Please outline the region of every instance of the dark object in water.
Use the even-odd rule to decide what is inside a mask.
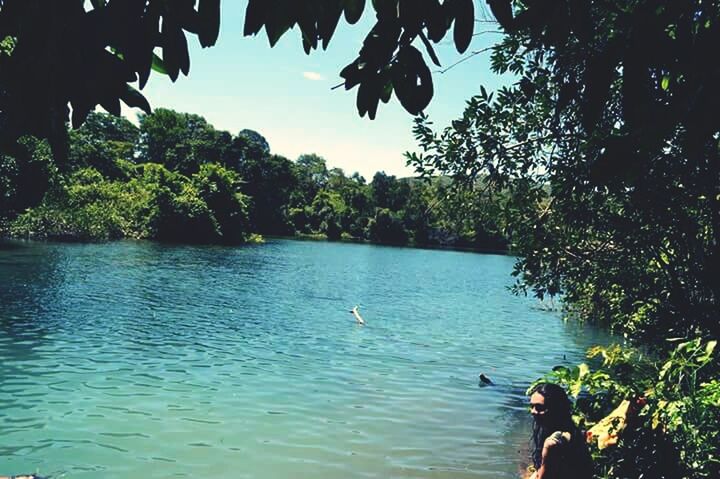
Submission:
[[[479,376],[479,386],[483,386],[494,385],[494,384],[487,376],[482,373]]]

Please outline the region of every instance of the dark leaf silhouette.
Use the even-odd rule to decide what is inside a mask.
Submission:
[[[396,62],[392,65],[392,82],[394,90],[398,99],[406,110],[413,115],[420,114],[429,103],[433,94],[433,85],[430,71],[423,60],[420,52],[412,46],[404,46],[398,53]]]
[[[603,113],[609,96],[610,86],[616,75],[616,69],[618,61],[615,44],[607,44],[603,50],[594,54],[587,60],[583,77],[583,82],[585,86],[585,90],[582,102],[582,119],[584,129],[589,132],[594,130]]]
[[[344,12],[345,18],[348,23],[353,24],[357,22],[361,17],[364,10],[365,4],[365,0],[344,0]]]
[[[470,45],[474,31],[474,7],[473,0],[454,0],[454,25],[453,36],[456,47],[459,53],[464,53]]]
[[[268,10],[268,4],[267,0],[249,0],[248,6],[246,10],[244,29],[244,35],[248,36],[258,34],[265,23]]]
[[[506,31],[511,31],[513,23],[512,4],[512,0],[488,0],[491,11],[499,23]]]
[[[208,47],[213,46],[216,42],[219,34],[220,24],[220,0],[199,0],[199,7],[198,11],[201,21],[201,27],[199,30],[199,40],[202,47]]]
[[[128,106],[142,109],[145,113],[149,114],[151,113],[151,109],[150,105],[145,97],[138,91],[130,85],[126,85],[126,90],[120,97]]]

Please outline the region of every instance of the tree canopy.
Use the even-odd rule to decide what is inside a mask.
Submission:
[[[426,153],[409,157],[423,174],[445,173],[467,182],[482,175],[501,188],[514,191],[512,202],[506,206],[521,257],[517,272],[524,285],[532,287],[538,295],[565,293],[567,303],[583,311],[583,316],[602,318],[634,338],[720,334],[715,316],[720,298],[720,178],[719,149],[720,122],[710,114],[720,97],[713,85],[720,68],[701,59],[720,35],[720,5],[716,2],[684,2],[640,0],[619,5],[614,2],[554,2],[552,9],[540,2],[490,2],[507,34],[491,55],[495,72],[511,71],[519,78],[513,85],[491,94],[483,90],[469,101],[464,115],[439,135],[431,129],[426,117],[418,117],[415,133]]]
[[[188,0],[168,2],[161,0],[91,0],[87,11],[86,2],[77,0],[59,0],[51,2],[40,0],[3,0],[0,5],[0,147],[9,152],[17,149],[15,139],[29,134],[48,139],[57,159],[64,160],[67,156],[67,140],[65,124],[70,118],[74,127],[79,127],[98,104],[114,115],[120,115],[120,101],[150,113],[148,101],[130,83],[138,82],[139,88],[144,87],[152,69],[165,73],[175,80],[181,72],[187,75],[190,65],[186,36],[190,32],[196,34],[203,48],[213,45],[218,37],[220,17],[220,0]],[[162,59],[154,53],[155,47],[162,48]]]
[[[66,121],[78,128],[97,105],[118,116],[121,102],[149,113],[151,105],[138,90],[144,87],[152,70],[169,76],[173,81],[191,69],[186,34],[195,34],[203,47],[213,46],[218,36],[220,17],[220,0],[186,0],[169,2],[161,0],[60,0],[49,3],[38,0],[3,0],[0,4],[0,147],[5,151],[16,151],[16,139],[28,134],[48,139],[56,157],[62,162],[67,156]],[[357,102],[359,114],[375,118],[379,101],[387,102],[393,94],[411,114],[421,113],[433,96],[432,76],[420,51],[412,44],[418,40],[434,63],[440,64],[431,44],[441,41],[451,29],[458,51],[464,52],[470,43],[474,26],[474,5],[472,0],[401,0],[378,0],[372,2],[377,19],[356,58],[340,72],[347,90],[358,85]],[[282,1],[250,0],[247,7],[244,28],[245,35],[254,35],[264,29],[272,46],[293,26],[300,27],[305,52],[328,45],[342,17],[349,23],[357,23],[365,9],[365,0],[338,0]],[[74,45],[64,50],[61,45]]]
[[[594,144],[608,151],[597,159],[598,169],[605,163],[612,167],[613,152],[636,153],[636,163],[645,162],[650,151],[658,146],[655,131],[669,134],[680,117],[688,146],[697,145],[713,131],[707,120],[720,101],[711,85],[720,73],[703,62],[718,41],[717,2],[654,0],[636,0],[618,5],[614,2],[557,0],[548,5],[540,1],[487,0],[488,5],[507,35],[510,47],[552,62],[555,72],[548,79],[556,88],[555,115],[574,109],[585,134],[592,135],[602,130]],[[133,85],[143,88],[153,68],[175,80],[180,73],[188,74],[190,65],[186,35],[193,32],[205,48],[217,40],[220,17],[220,0],[187,0],[172,2],[157,0],[61,0],[48,4],[39,0],[6,0],[0,3],[0,139],[4,148],[11,148],[17,138],[28,133],[48,140],[59,158],[65,158],[64,123],[71,117],[73,125],[78,127],[97,104],[118,115],[120,102],[149,111],[149,104]],[[376,19],[355,59],[340,72],[346,89],[357,87],[358,114],[375,117],[379,101],[388,101],[393,94],[412,115],[422,112],[433,96],[433,82],[428,63],[441,64],[433,47],[452,31],[452,40],[460,54],[466,51],[473,36],[476,12],[473,0],[373,0],[372,5]],[[342,17],[349,23],[357,22],[366,8],[365,0],[313,0],[304,2],[249,0],[244,23],[244,35],[255,35],[264,29],[271,45],[295,25],[300,29],[305,52],[327,47]],[[606,121],[618,112],[624,125],[609,135]],[[611,86],[619,80],[623,89],[611,96]],[[536,85],[525,81],[524,88],[528,95]],[[75,48],[59,50],[60,46],[71,44]],[[160,47],[161,57],[153,52]],[[517,70],[508,63],[505,69]]]

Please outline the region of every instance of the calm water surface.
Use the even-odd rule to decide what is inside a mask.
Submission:
[[[587,345],[608,341],[602,334],[563,323],[555,314],[540,309],[536,300],[514,297],[507,292],[513,259],[502,256],[357,245],[273,240],[264,245],[237,248],[165,246],[151,243],[123,242],[99,245],[7,244],[0,246],[0,475],[34,472],[68,478],[199,477],[264,478],[515,478],[525,454],[529,426],[523,393],[528,383],[555,364],[579,362]],[[358,303],[368,325],[357,326],[348,310]],[[498,386],[478,388],[479,371],[491,376]]]

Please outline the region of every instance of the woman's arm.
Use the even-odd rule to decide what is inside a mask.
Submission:
[[[557,431],[549,436],[544,442],[541,458],[541,464],[535,476],[535,479],[548,479],[551,477],[548,472],[553,470],[560,450],[562,446],[570,441],[571,437],[570,433]]]

